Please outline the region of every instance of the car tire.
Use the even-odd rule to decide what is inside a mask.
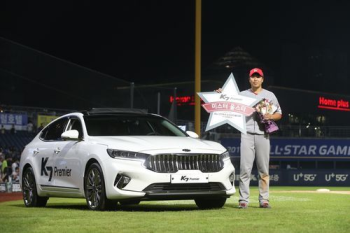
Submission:
[[[24,170],[22,177],[22,187],[23,197],[24,203],[26,207],[42,207],[46,206],[48,199],[48,197],[40,197],[37,192],[36,182],[34,174],[32,167],[29,167]]]
[[[219,198],[201,199],[195,199],[195,202],[198,207],[198,208],[203,209],[216,209],[221,208],[225,205],[227,197],[221,197]]]
[[[92,163],[88,168],[85,175],[84,180],[84,188],[86,201],[89,209],[94,210],[102,211],[107,210],[115,210],[117,206],[117,201],[115,201],[107,199],[106,195],[104,178],[102,170],[99,164],[97,163]]]

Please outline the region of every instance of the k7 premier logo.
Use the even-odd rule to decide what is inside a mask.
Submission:
[[[189,177],[185,176],[181,176],[181,181],[189,182],[188,181],[190,180],[191,181],[197,181],[200,179],[198,178]]]
[[[49,180],[47,181],[51,181],[53,176],[63,177],[65,176],[70,177],[72,169],[67,168],[67,167],[60,169],[55,166],[56,167],[48,166],[46,165],[48,161],[49,158],[48,157],[46,158],[42,158],[41,165],[41,176],[49,176]]]

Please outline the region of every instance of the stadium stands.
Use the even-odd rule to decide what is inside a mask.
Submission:
[[[8,131],[4,134],[0,134],[0,146],[4,148],[9,147],[14,147],[18,149],[23,149],[35,136],[35,134],[24,131],[18,131],[14,134],[12,134]]]

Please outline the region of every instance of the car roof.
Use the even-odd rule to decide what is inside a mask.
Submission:
[[[147,110],[143,109],[139,109],[123,108],[92,108],[91,110],[83,111],[81,112],[85,115],[105,115],[124,114],[130,114],[145,115],[149,115]]]

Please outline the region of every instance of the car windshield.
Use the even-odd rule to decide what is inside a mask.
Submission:
[[[85,121],[88,135],[93,136],[131,136],[129,135],[138,136],[150,136],[154,135],[167,136],[187,136],[183,131],[165,119],[160,117],[147,115],[92,115],[88,116],[83,116]]]

